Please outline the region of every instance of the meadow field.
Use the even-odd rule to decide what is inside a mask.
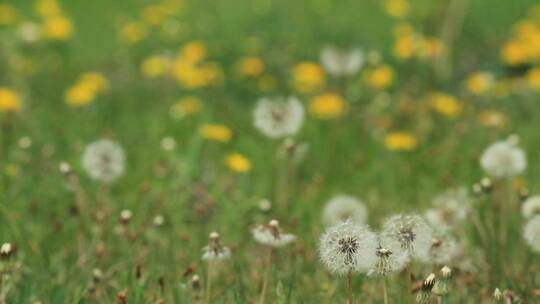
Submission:
[[[540,56],[540,3],[532,0],[335,0],[0,0],[0,304],[125,303],[506,303],[540,303],[540,165]]]

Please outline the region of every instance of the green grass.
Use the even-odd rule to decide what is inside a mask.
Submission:
[[[118,292],[127,289],[127,303],[153,303],[162,298],[167,303],[192,303],[186,269],[190,268],[206,282],[204,263],[199,259],[209,232],[219,230],[224,244],[233,248],[233,258],[225,263],[214,280],[214,303],[252,303],[257,299],[263,268],[264,249],[253,241],[250,228],[277,217],[284,229],[299,236],[296,244],[276,252],[268,294],[277,303],[337,303],[345,301],[345,280],[329,274],[318,260],[316,246],[322,227],[320,210],[332,195],[344,192],[363,198],[369,209],[369,224],[376,229],[388,214],[424,210],[431,205],[431,199],[446,188],[471,185],[483,176],[477,159],[487,145],[512,133],[519,134],[530,165],[523,177],[532,193],[540,187],[538,120],[540,115],[539,95],[524,90],[496,100],[471,97],[463,89],[463,81],[470,72],[487,69],[503,79],[505,71],[498,57],[500,44],[510,36],[510,25],[525,16],[533,1],[471,1],[455,43],[452,77],[447,81],[433,80],[431,65],[414,60],[404,63],[391,57],[393,21],[384,12],[377,1],[189,0],[179,18],[184,33],[165,42],[156,35],[136,46],[127,47],[118,41],[116,23],[137,17],[145,1],[64,1],[63,7],[77,29],[74,38],[65,44],[43,43],[34,49],[19,45],[9,27],[0,30],[0,86],[14,87],[23,96],[24,110],[14,115],[0,113],[0,242],[16,243],[18,268],[6,303],[115,303]],[[288,210],[275,206],[269,213],[260,212],[258,202],[263,198],[275,199],[274,187],[283,178],[275,174],[274,153],[279,143],[265,138],[253,128],[251,112],[260,93],[253,82],[238,80],[232,68],[237,59],[256,50],[279,81],[278,95],[292,93],[289,70],[300,60],[318,60],[319,49],[329,43],[345,46],[358,45],[369,50],[378,50],[397,73],[397,81],[389,91],[391,99],[389,107],[377,109],[376,93],[363,87],[358,76],[348,83],[349,113],[338,121],[318,121],[309,115],[298,138],[310,145],[305,159],[296,166]],[[191,92],[179,87],[174,81],[146,80],[138,72],[139,63],[149,55],[169,50],[174,53],[188,40],[203,40],[209,49],[209,57],[223,65],[226,80],[225,85]],[[487,279],[484,268],[467,283],[465,274],[457,273],[452,283],[449,303],[487,303],[493,288],[510,288],[532,303],[539,259],[531,255],[521,236],[519,209],[511,209],[512,247],[501,262],[516,270],[524,267],[520,278],[498,276]],[[121,143],[127,154],[126,174],[110,187],[104,221],[95,220],[103,187],[88,178],[79,163],[85,145],[107,135]],[[110,81],[111,88],[86,108],[70,108],[63,102],[64,91],[75,82],[78,74],[91,70],[101,71]],[[389,117],[393,129],[411,130],[419,134],[420,146],[413,152],[389,152],[371,122],[379,117]],[[414,29],[437,36],[449,1],[412,1]],[[426,110],[421,98],[431,89],[448,90],[452,95],[463,96],[465,111],[453,121]],[[75,198],[57,167],[62,160],[72,164],[86,195],[87,206],[83,214],[71,214]],[[169,108],[179,97],[189,94],[195,94],[205,101],[202,112],[180,121],[170,119]],[[356,275],[353,282],[358,303],[382,303],[378,279]],[[197,132],[200,125],[211,122],[225,123],[234,131],[234,138],[227,144],[204,141]],[[502,110],[511,121],[504,129],[488,129],[477,124],[477,115],[483,107]],[[243,175],[232,174],[222,162],[226,154],[237,151],[248,157],[254,169]],[[21,76],[7,64],[15,53],[35,62],[36,73]],[[404,273],[389,277],[391,303],[402,302]],[[480,244],[472,226],[467,223],[465,241],[472,255]],[[93,268],[100,268],[105,275],[93,294],[90,290]],[[164,136],[173,136],[178,144],[174,151],[164,151],[159,144]],[[121,228],[118,218],[121,209],[130,209],[134,215],[128,226]],[[414,110],[404,113],[397,109],[402,96],[411,96]],[[32,16],[30,1],[9,1],[28,16]],[[434,271],[430,265],[416,265],[415,273],[419,279]],[[30,149],[20,149],[16,141],[28,135],[33,141]],[[483,216],[493,200],[488,198],[474,210]],[[166,218],[163,227],[153,227],[152,218],[159,214]],[[245,42],[252,36],[260,37],[257,48]],[[134,278],[138,264],[143,277]],[[161,277],[166,282],[162,290],[158,282]],[[306,105],[309,97],[300,96]]]

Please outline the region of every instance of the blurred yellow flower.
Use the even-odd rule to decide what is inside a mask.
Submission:
[[[528,57],[526,48],[520,43],[517,41],[513,40],[506,43],[501,50],[501,57],[503,61],[507,64],[514,65],[521,64],[527,61]]]
[[[109,84],[107,79],[103,74],[96,72],[86,72],[81,75],[78,82],[83,83],[91,89],[97,92],[101,92],[107,89],[107,88]]]
[[[385,140],[385,145],[388,150],[395,151],[411,151],[417,148],[418,143],[416,138],[411,133],[405,132],[394,132],[386,135]]]
[[[57,0],[36,0],[34,8],[35,10],[40,16],[48,18],[51,17],[58,16],[62,14],[62,10]]]
[[[232,171],[238,173],[244,173],[250,171],[251,167],[251,164],[249,160],[244,156],[238,153],[234,153],[227,155],[225,159],[225,162],[228,168]]]
[[[493,110],[488,110],[481,112],[478,118],[479,123],[484,126],[489,127],[498,128],[502,128],[506,126],[508,122],[508,120],[505,114],[501,112]]]
[[[147,31],[146,26],[143,24],[139,22],[129,22],[124,25],[123,26],[120,31],[120,37],[122,41],[128,44],[135,44],[139,42],[146,37]]]
[[[437,58],[441,56],[445,53],[446,49],[446,47],[444,43],[438,38],[425,38],[420,40],[418,53],[421,58],[427,58],[432,59]]]
[[[416,49],[416,44],[415,39],[413,35],[402,35],[404,36],[397,37],[394,43],[393,48],[393,53],[396,58],[404,60],[407,59],[411,58],[414,53]]]
[[[152,26],[156,26],[161,24],[165,16],[165,11],[158,5],[149,5],[145,7],[144,6],[142,13],[142,19],[148,24]]]
[[[237,65],[237,68],[240,74],[247,76],[254,77],[259,76],[264,72],[265,68],[265,64],[260,57],[245,57],[240,60]]]
[[[180,53],[180,57],[181,57],[183,61],[194,64],[198,63],[206,58],[207,52],[206,46],[200,41],[191,41],[193,42],[189,42],[181,49]]]
[[[312,62],[301,62],[294,67],[293,72],[293,76],[295,88],[300,92],[305,93],[311,93],[319,89],[324,85],[326,78],[325,72],[324,71],[319,64]]]
[[[69,39],[72,35],[73,31],[73,26],[71,22],[68,18],[61,16],[55,16],[53,17],[48,17],[44,22],[42,26],[42,31],[47,38],[54,40],[65,40]]]
[[[412,36],[414,33],[413,27],[409,23],[405,22],[399,22],[393,29],[393,33],[395,37],[410,36]]]
[[[77,83],[65,92],[65,100],[68,105],[75,107],[85,106],[93,101],[96,95],[95,90],[90,86],[85,83]]]
[[[450,118],[454,118],[458,116],[462,112],[463,108],[462,103],[452,96],[447,94],[443,93],[436,92],[429,95],[428,99],[431,107],[440,114]]]
[[[15,9],[10,5],[6,4],[0,4],[0,26],[9,25],[10,25],[14,24],[17,18],[17,13]]]
[[[19,95],[13,90],[6,87],[0,87],[0,112],[14,112],[19,111],[21,107],[21,103]]]
[[[175,103],[171,108],[171,114],[174,118],[179,119],[184,118],[184,117],[198,113],[202,107],[202,103],[200,99],[196,97],[192,96],[188,96],[182,98]]]
[[[316,117],[320,119],[326,120],[338,118],[345,114],[346,109],[346,105],[342,97],[336,94],[331,93],[327,93],[315,97],[311,100],[309,109],[312,114]]]
[[[491,87],[494,81],[492,74],[485,72],[478,72],[470,75],[466,80],[466,86],[468,90],[472,93],[477,95],[481,95],[488,91]]]
[[[220,142],[229,142],[232,136],[232,132],[227,126],[218,124],[206,124],[208,125],[203,125],[200,129],[200,133],[203,138]]]
[[[151,56],[147,58],[142,62],[141,67],[141,72],[145,77],[150,78],[155,78],[163,75],[167,73],[168,69],[168,63],[167,59],[162,56],[154,55],[156,56]]]
[[[384,6],[386,13],[392,17],[397,18],[401,18],[406,16],[409,14],[410,8],[409,2],[406,0],[385,0],[384,5]]]
[[[388,87],[393,83],[394,77],[394,73],[391,67],[387,65],[383,65],[367,71],[364,75],[366,81],[368,85],[376,89],[384,89]]]
[[[529,70],[526,75],[526,81],[528,86],[532,89],[536,90],[540,90],[540,68],[536,67]]]

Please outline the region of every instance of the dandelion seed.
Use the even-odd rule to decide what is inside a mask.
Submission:
[[[232,256],[229,248],[221,245],[220,240],[220,235],[216,232],[212,232],[209,236],[209,244],[203,248],[203,252],[202,259],[208,261],[220,261],[228,259]]]
[[[321,63],[324,68],[330,75],[338,77],[343,76],[351,76],[357,73],[361,68],[364,62],[364,57],[362,52],[359,48],[355,48],[348,50],[342,50],[332,46],[327,46],[321,51],[320,58]]]
[[[383,232],[384,237],[392,239],[400,244],[402,249],[408,251],[412,258],[427,259],[429,258],[429,253],[432,243],[432,233],[431,229],[424,219],[417,215],[413,214],[408,214],[404,215],[396,215],[391,217],[384,223]]]
[[[357,224],[365,224],[367,220],[367,209],[363,203],[355,197],[347,195],[337,195],[328,201],[323,211],[323,223],[327,226],[332,226],[345,221],[351,221]]]
[[[374,266],[370,269],[369,274],[387,275],[391,273],[398,272],[405,268],[409,262],[410,258],[409,257],[408,251],[402,249],[401,244],[394,239],[388,238],[383,235],[379,235],[377,242],[377,247],[375,252],[377,260]]]
[[[275,98],[277,99],[261,98],[258,102],[254,112],[254,126],[265,135],[271,138],[280,138],[295,135],[300,129],[303,123],[304,117],[304,109],[300,102],[294,97],[285,98]]]
[[[82,157],[82,165],[89,176],[93,179],[101,181],[106,183],[110,183],[122,175],[124,171],[125,161],[125,155],[121,146],[117,143],[106,139],[101,139],[87,146]]]
[[[535,216],[540,214],[540,195],[535,195],[537,196],[532,196],[527,199],[526,200],[523,204],[521,208],[522,215],[525,219],[529,219]]]
[[[366,226],[362,226],[355,224],[351,221],[347,221],[328,228],[324,234],[320,237],[319,250],[321,260],[326,267],[332,272],[339,274],[345,274],[349,272],[366,272],[372,268],[377,263],[378,259],[376,254],[378,246],[377,235]]]
[[[499,178],[515,176],[523,172],[527,166],[527,162],[525,152],[513,142],[508,140],[503,140],[494,143],[485,149],[480,159],[480,165],[486,173],[492,177]]]
[[[540,215],[537,215],[528,221],[525,225],[524,229],[523,236],[526,241],[531,248],[538,253],[540,253]]]
[[[291,243],[295,241],[296,237],[291,234],[286,234],[282,233],[277,220],[271,220],[268,224],[264,226],[262,225],[255,228],[252,232],[254,237],[256,241],[264,245],[277,248],[278,247],[282,247]]]

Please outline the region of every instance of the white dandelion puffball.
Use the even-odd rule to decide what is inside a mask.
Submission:
[[[89,176],[93,179],[108,183],[112,182],[123,174],[125,166],[125,155],[121,146],[115,142],[107,139],[103,139],[92,143],[86,147],[82,156],[82,166]]]
[[[254,126],[265,135],[271,138],[280,138],[295,135],[300,129],[303,123],[304,117],[304,109],[299,100],[295,97],[292,96],[287,98],[278,98],[272,99],[264,97],[259,100],[254,111]]]
[[[427,259],[432,242],[432,233],[431,229],[425,220],[421,217],[415,214],[407,214],[403,215],[396,215],[391,217],[384,223],[382,232],[383,238],[387,238],[398,242],[404,250],[408,251],[412,258],[417,258],[421,260]]]
[[[532,196],[528,198],[527,199],[523,204],[521,208],[522,215],[525,219],[529,219],[535,216],[540,214],[540,195],[535,195],[537,196]]]
[[[347,221],[328,228],[326,232],[320,237],[319,248],[320,259],[323,263],[331,272],[339,274],[344,274],[350,271],[361,272],[367,272],[377,263],[378,259],[376,253],[378,244],[377,239],[377,235],[366,226],[358,225],[350,221]]]
[[[296,237],[294,235],[282,233],[276,220],[271,220],[268,225],[261,225],[252,230],[253,236],[255,240],[261,244],[272,247],[282,247],[291,243],[295,241]]]
[[[524,238],[528,244],[535,252],[540,253],[540,215],[537,215],[527,222],[524,228],[524,230],[523,234]]]
[[[322,221],[324,225],[329,226],[335,225],[342,222],[349,220],[357,224],[365,224],[367,220],[367,209],[365,205],[359,200],[353,196],[345,195],[338,195],[330,199],[326,205],[323,211]]]
[[[221,261],[231,258],[231,252],[229,248],[220,244],[220,235],[216,232],[212,232],[209,237],[209,241],[208,245],[203,248],[203,252],[202,259],[206,261]]]
[[[431,225],[436,227],[441,226],[454,227],[465,220],[470,210],[470,199],[466,189],[462,187],[463,188],[450,189],[437,196],[433,201],[434,208],[426,210],[425,217]]]
[[[511,140],[504,140],[493,143],[485,149],[480,159],[480,165],[486,173],[492,177],[502,178],[503,177],[509,177],[517,175],[523,172],[527,166],[527,162],[525,153],[521,148],[517,146],[516,142]]]
[[[376,250],[377,261],[373,268],[367,273],[370,275],[375,274],[382,275],[386,275],[390,273],[397,272],[401,271],[409,263],[410,259],[408,251],[403,249],[400,243],[393,238],[389,238],[383,235],[379,235],[378,240],[378,244]]]
[[[323,67],[330,75],[338,77],[341,76],[350,76],[356,74],[361,68],[364,63],[364,58],[363,54],[361,50],[356,48],[348,50],[342,50],[332,46],[329,46],[322,49],[320,56],[320,60]]]
[[[422,262],[426,262],[442,265],[448,264],[451,260],[457,256],[458,252],[458,245],[456,240],[453,236],[448,229],[441,228],[443,229],[436,229],[433,231],[433,235],[431,247],[430,247],[428,256],[423,256],[421,260]]]

